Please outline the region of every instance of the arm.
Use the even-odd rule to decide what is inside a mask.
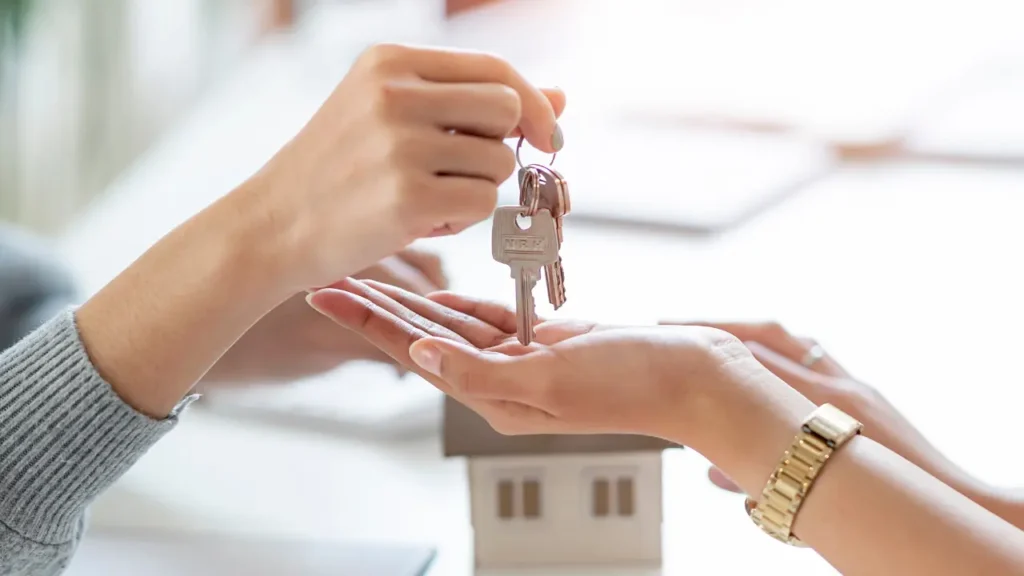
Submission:
[[[758,494],[815,404],[767,370],[740,341],[722,331],[699,327],[616,328],[577,322],[544,322],[535,327],[536,341],[526,348],[515,339],[515,314],[501,306],[443,293],[425,299],[379,284],[351,282],[336,290],[318,291],[310,300],[317,309],[350,329],[357,330],[396,359],[477,412],[504,434],[631,433],[662,437],[698,450],[719,466],[749,494]],[[838,450],[825,465],[798,514],[794,533],[842,572],[852,576],[901,575],[1024,574],[1024,533],[870,438],[859,436]]]
[[[814,549],[845,574],[1002,574],[1007,575],[1024,574],[1024,533],[879,444],[862,437],[851,442],[829,466],[809,497],[795,527],[796,533],[806,532]],[[869,505],[851,505],[851,500]]]
[[[868,437],[856,437],[835,453],[825,466],[797,515],[794,532],[841,572],[849,575],[906,574],[952,575],[969,574],[1024,574],[1024,532]],[[707,434],[686,433],[691,445],[728,473],[747,494],[760,494],[765,482],[795,434],[803,418],[814,409],[811,402],[758,367],[751,367],[734,384],[720,389],[707,405],[713,407],[698,424]],[[716,422],[731,422],[729,429],[711,422],[712,417]],[[679,429],[665,432],[679,439]],[[700,418],[688,410],[687,415]]]
[[[228,345],[260,316],[260,306],[271,300],[238,296],[249,282],[259,281],[252,258],[242,258],[247,223],[231,214],[226,205],[216,205],[164,239],[76,313],[68,309],[0,355],[0,574],[58,574],[66,565],[83,530],[85,509],[94,498],[112,484],[176,423],[176,418],[193,383]],[[203,314],[223,315],[227,321],[199,324]],[[175,253],[193,254],[194,258],[176,258]],[[185,338],[188,330],[203,336]]]
[[[76,329],[73,313],[68,309],[0,355],[0,575],[57,574],[63,570],[83,530],[85,506],[130,467],[148,448],[175,425],[174,415],[160,420],[148,418],[124,403],[92,367]]]
[[[173,424],[183,398],[247,329],[282,302],[312,286],[325,286],[365,268],[421,237],[463,229],[490,215],[499,185],[514,169],[513,152],[500,140],[518,127],[540,149],[551,152],[556,128],[553,103],[506,63],[489,55],[389,46],[368,50],[306,127],[253,178],[168,234],[72,315],[68,313],[34,333],[0,357],[0,574],[55,573],[65,564],[81,531],[83,510],[97,494],[110,485]]]
[[[953,488],[1012,524],[1024,531],[1024,492],[1019,489],[1001,489],[981,482],[971,476],[962,482],[952,481],[945,481]]]
[[[801,362],[815,346],[820,347],[814,340],[794,336],[777,323],[730,323],[713,325],[741,339],[759,362],[797,391],[816,404],[831,403],[863,422],[865,435],[893,451],[950,487],[1021,529],[1024,529],[1024,494],[1018,491],[993,487],[974,477],[943,454],[877,390],[853,377],[833,356],[826,354],[809,367]],[[739,489],[714,469],[710,476],[717,485],[730,490]]]

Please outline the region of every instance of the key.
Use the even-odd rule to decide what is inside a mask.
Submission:
[[[533,298],[533,289],[540,277],[540,269],[555,262],[558,255],[558,242],[555,222],[549,210],[541,209],[531,216],[529,227],[524,229],[519,225],[519,216],[526,216],[527,208],[520,206],[502,206],[495,210],[492,225],[492,255],[495,260],[510,266],[511,276],[516,282],[517,337],[521,344],[529,345],[534,338],[533,328],[535,321],[535,306]]]
[[[539,209],[547,209],[555,219],[557,236],[560,249],[563,238],[562,218],[572,210],[567,181],[555,170],[547,166],[532,165],[527,168],[536,174],[536,183],[529,174],[522,177],[523,185],[520,194],[520,202],[525,206],[535,206]],[[547,287],[548,299],[556,311],[566,302],[565,279],[561,256],[555,262],[544,269],[544,274]]]

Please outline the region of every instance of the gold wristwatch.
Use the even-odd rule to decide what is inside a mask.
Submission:
[[[796,546],[805,546],[791,531],[796,515],[822,468],[833,452],[854,436],[860,433],[863,424],[828,403],[816,409],[805,421],[790,447],[769,479],[758,502],[748,498],[746,502],[746,509],[753,522],[765,532],[780,541]]]

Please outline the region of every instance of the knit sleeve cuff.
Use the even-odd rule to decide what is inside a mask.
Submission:
[[[40,543],[59,544],[72,539],[77,528],[77,522],[93,499],[122,476],[147,450],[176,424],[178,414],[197,397],[186,398],[167,419],[155,420],[137,411],[124,402],[93,366],[78,334],[73,310],[68,309],[0,355],[0,522],[24,537]]]

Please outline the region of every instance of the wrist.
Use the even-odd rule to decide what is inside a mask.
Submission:
[[[759,494],[773,470],[799,430],[803,421],[816,406],[761,365],[743,352],[729,361],[718,360],[708,379],[690,399],[673,440],[697,450],[720,469],[748,494]]]
[[[261,317],[287,297],[272,262],[268,263],[260,238],[261,226],[224,197],[168,234],[77,311],[76,318],[82,340],[95,367],[127,403],[146,415],[164,418],[226,350]]]
[[[259,281],[259,289],[266,298],[280,302],[310,287],[295,278],[297,255],[302,253],[297,241],[294,227],[286,224],[293,219],[279,211],[272,203],[274,176],[260,172],[227,194],[195,218],[204,220],[203,227],[216,230],[226,258],[232,259],[231,267],[238,269],[231,274],[233,278],[252,278]]]

